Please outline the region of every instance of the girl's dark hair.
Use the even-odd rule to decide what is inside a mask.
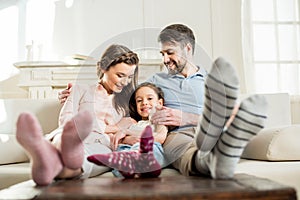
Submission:
[[[138,77],[138,67],[139,59],[136,53],[133,52],[128,48],[122,45],[113,44],[107,48],[101,57],[100,60],[97,64],[97,74],[100,80],[102,78],[104,74],[103,75],[102,70],[108,71],[111,66],[114,66],[120,63],[124,63],[130,65],[137,65],[136,69],[135,67],[134,75],[131,81],[128,85],[124,87],[120,93],[116,93],[113,95],[115,95],[113,99],[113,104],[116,110],[119,114],[123,112],[123,114],[128,116],[129,110],[129,108],[128,103],[131,95],[134,91],[137,85]]]
[[[158,99],[162,99],[164,103],[164,94],[161,88],[152,83],[148,82],[143,82],[145,83],[140,84],[136,89],[131,96],[129,103],[129,111],[130,117],[138,121],[142,120],[142,117],[138,114],[137,109],[136,101],[135,97],[136,93],[140,88],[145,87],[149,87],[154,90],[157,95],[158,95]]]
[[[189,42],[192,46],[192,51],[194,54],[195,48],[195,37],[193,32],[190,28],[185,25],[181,24],[173,24],[164,28],[160,33],[158,37],[158,42],[165,43],[175,43],[175,42],[179,43],[182,47],[188,44]]]

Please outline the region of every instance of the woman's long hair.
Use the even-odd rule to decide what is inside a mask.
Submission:
[[[128,48],[122,45],[113,44],[106,49],[97,65],[97,76],[98,76],[100,80],[103,76],[102,70],[107,71],[112,66],[114,66],[120,63],[124,63],[130,65],[136,65],[137,67],[135,68],[134,75],[131,81],[128,85],[124,87],[120,93],[114,93],[113,104],[113,105],[118,113],[123,113],[125,117],[129,115],[129,100],[137,85],[138,77],[138,67],[139,59],[136,53],[133,52]]]

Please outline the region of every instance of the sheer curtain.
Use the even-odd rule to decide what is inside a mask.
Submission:
[[[242,5],[243,54],[245,63],[245,72],[247,92],[252,93],[263,93],[286,92],[293,94],[300,94],[300,52],[299,9],[299,0],[243,0]]]

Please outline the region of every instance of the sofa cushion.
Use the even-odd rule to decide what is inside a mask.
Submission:
[[[300,139],[300,125],[292,125],[288,126],[272,128],[268,128],[264,129],[248,143],[243,153],[242,158],[262,160],[275,161],[283,161],[300,160],[300,147],[299,143]]]
[[[0,164],[8,164],[15,163],[24,162],[29,160],[26,154],[23,149],[19,144],[16,139],[15,135],[5,134],[0,134]]]

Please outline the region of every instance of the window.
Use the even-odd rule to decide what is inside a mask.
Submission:
[[[16,51],[18,46],[18,20],[19,22],[18,13],[18,7],[13,5],[12,6],[8,6],[2,9],[0,7],[0,23],[1,27],[0,48],[1,59],[0,62],[1,71],[0,76],[0,81],[4,80],[15,74],[16,72],[12,64],[18,57],[18,51]]]
[[[299,6],[299,0],[243,0],[243,43],[245,66],[245,71],[246,83],[248,92],[260,93],[287,92],[291,94],[300,94],[300,39]]]
[[[0,53],[2,56],[0,62],[0,82],[18,73],[18,70],[12,64],[19,61],[34,60],[45,59],[51,60],[52,58],[51,50],[52,40],[53,25],[55,10],[55,0],[13,0],[9,1],[0,1],[0,26],[1,24]],[[28,49],[33,43],[34,53],[29,59],[28,55]]]

